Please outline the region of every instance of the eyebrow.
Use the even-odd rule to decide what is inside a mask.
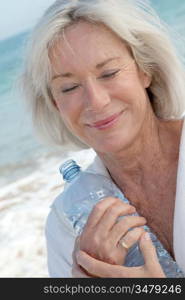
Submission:
[[[121,57],[112,57],[110,58],[109,58],[102,62],[97,64],[95,68],[98,69],[102,68],[102,67],[111,61],[119,59]],[[69,78],[73,76],[73,74],[69,72],[65,72],[67,73],[63,73],[56,75],[52,77],[52,81],[57,78],[60,77]]]

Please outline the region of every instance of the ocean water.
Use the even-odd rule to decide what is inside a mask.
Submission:
[[[23,58],[25,51],[27,38],[29,33],[26,32],[0,42],[0,122],[1,126],[0,133],[0,187],[15,181],[29,174],[38,168],[41,159],[43,162],[43,156],[46,159],[58,151],[58,150],[49,148],[38,141],[32,130],[31,117],[26,110],[23,99],[22,93],[20,90],[19,81],[23,65]]]
[[[21,33],[21,34],[0,42],[0,125],[0,186],[2,187],[8,185],[6,184],[14,183],[24,177],[34,173],[37,169],[55,155],[61,156],[59,149],[50,148],[43,145],[36,139],[32,129],[30,117],[24,107],[21,94],[16,82],[22,68],[25,44],[29,33]],[[153,6],[158,12],[160,16],[169,26],[172,29],[174,41],[181,54],[185,56],[185,1],[179,0],[153,0],[152,2]]]

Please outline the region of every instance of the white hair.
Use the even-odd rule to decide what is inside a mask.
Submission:
[[[64,123],[57,109],[54,104],[48,85],[51,77],[51,65],[49,57],[49,51],[66,27],[78,20],[82,19],[95,24],[103,24],[124,40],[130,48],[134,58],[140,69],[152,77],[152,81],[150,86],[148,92],[154,112],[159,118],[168,119],[181,119],[185,110],[185,76],[184,67],[179,56],[169,36],[167,28],[161,21],[150,5],[148,1],[140,0],[57,0],[45,13],[36,27],[33,32],[31,40],[24,74],[23,75],[23,81],[26,98],[32,113],[33,119],[33,124],[42,137],[59,145],[63,145],[70,142],[83,148],[89,148],[69,132]]]

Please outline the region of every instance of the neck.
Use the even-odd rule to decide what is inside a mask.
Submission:
[[[175,128],[173,121],[163,121],[156,118],[150,119],[147,125],[145,124],[141,130],[137,138],[129,147],[122,149],[115,153],[97,153],[101,159],[108,170],[112,178],[121,189],[125,183],[130,182],[138,184],[145,186],[146,181],[150,178],[153,180],[155,176],[157,181],[159,178],[159,174],[163,174],[163,171],[167,169],[170,165],[178,160],[179,145],[180,137],[177,133],[177,125]],[[176,140],[174,142],[174,135]]]

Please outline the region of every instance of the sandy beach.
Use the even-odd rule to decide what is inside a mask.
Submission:
[[[0,277],[49,277],[47,266],[47,257],[45,236],[44,231],[46,219],[50,209],[51,204],[59,193],[62,192],[64,184],[62,177],[58,170],[60,165],[66,160],[70,158],[74,158],[82,168],[86,168],[89,163],[93,160],[94,152],[89,150],[84,150],[73,153],[71,152],[61,158],[60,156],[50,157],[41,164],[39,168],[33,173],[23,179],[21,179],[0,189],[0,241],[1,245],[0,250]]]

